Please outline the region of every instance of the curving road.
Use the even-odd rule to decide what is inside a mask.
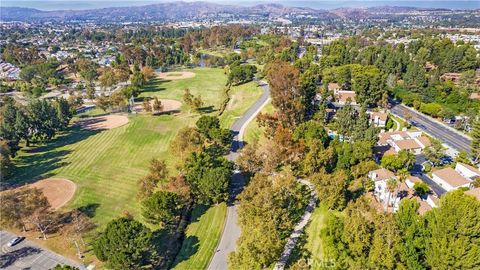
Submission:
[[[240,236],[241,231],[237,221],[237,212],[236,197],[243,189],[245,182],[240,172],[237,169],[234,173],[230,189],[231,189],[227,211],[227,215],[221,239],[216,249],[216,251],[209,265],[208,269],[215,270],[223,270],[227,269],[228,255],[235,250],[237,241]],[[259,86],[264,90],[260,98],[246,111],[244,115],[234,122],[231,128],[232,132],[235,134],[231,150],[227,158],[234,162],[237,156],[237,151],[243,147],[243,137],[244,131],[247,126],[256,116],[267,103],[270,98],[269,85],[263,82],[258,81]]]

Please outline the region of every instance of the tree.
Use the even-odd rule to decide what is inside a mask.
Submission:
[[[307,144],[313,140],[318,140],[326,147],[330,139],[323,125],[319,122],[313,120],[309,120],[309,121],[302,123],[296,127],[293,133],[293,139],[295,140],[304,139]]]
[[[96,106],[103,110],[105,113],[110,106],[111,106],[111,102],[109,98],[103,94],[101,95],[96,97],[95,102]]]
[[[204,103],[202,99],[201,95],[197,95],[199,96],[195,96],[192,101],[192,108],[196,111],[198,112],[200,108],[202,108]]]
[[[20,137],[16,126],[19,110],[16,105],[14,99],[6,99],[4,104],[0,108],[0,136],[7,144],[13,155],[18,149],[19,142],[21,138]]]
[[[399,261],[408,269],[426,269],[425,254],[425,231],[422,225],[422,221],[417,212],[420,205],[416,200],[410,199],[403,199],[400,203],[399,208],[395,215],[395,222],[400,234],[401,240],[397,247],[399,254]]]
[[[193,152],[200,152],[204,144],[204,138],[202,134],[195,128],[189,127],[185,127],[180,129],[176,136],[170,144],[170,150],[178,156],[181,164],[185,160],[188,155]]]
[[[100,85],[104,88],[109,88],[116,84],[118,81],[117,82],[117,77],[113,68],[109,67],[105,67],[101,69],[101,74],[99,77]]]
[[[152,242],[152,232],[146,227],[139,222],[130,217],[123,217],[112,220],[108,223],[105,229],[93,242],[93,249],[95,254],[98,259],[106,263],[106,267],[113,269],[138,269],[153,268],[158,257]]]
[[[142,87],[145,83],[145,79],[142,73],[138,70],[134,70],[134,71],[131,78],[131,82],[133,86],[138,87]]]
[[[69,103],[62,96],[62,98],[55,100],[54,105],[57,112],[57,117],[59,121],[59,128],[62,130],[66,129],[73,115]]]
[[[145,82],[149,81],[153,76],[154,74],[154,69],[153,71],[152,67],[148,66],[144,66],[143,68],[142,66],[141,73],[143,77]]]
[[[238,269],[262,269],[274,263],[279,257],[284,245],[286,239],[290,233],[299,217],[303,214],[305,205],[304,200],[304,194],[292,174],[286,173],[268,176],[260,173],[254,176],[239,197],[238,215],[242,233],[238,241],[237,249],[229,258],[229,268]]]
[[[328,174],[323,171],[315,174],[310,177],[312,183],[314,183],[318,192],[319,199],[322,203],[324,205],[330,209],[342,209],[345,207],[346,201],[347,176],[344,171],[340,170],[332,174]]]
[[[186,106],[192,107],[193,103],[194,96],[193,96],[188,88],[187,87],[184,91],[183,98],[184,103],[188,105]]]
[[[28,118],[30,119],[29,124],[31,135],[35,140],[42,142],[52,139],[55,135],[57,130],[59,130],[59,124],[60,122],[58,118],[57,112],[53,105],[49,102],[45,100],[34,100],[28,104],[27,109]]]
[[[387,210],[390,205],[391,199],[392,199],[392,195],[395,196],[394,198],[394,202],[395,202],[396,196],[394,194],[397,189],[399,185],[399,183],[397,179],[395,178],[391,178],[387,180],[386,184],[386,188],[388,191],[389,192],[387,202],[386,200],[385,210]],[[394,203],[392,203],[392,209],[394,204]]]
[[[184,202],[182,198],[175,193],[166,191],[157,191],[142,201],[142,215],[146,221],[152,224],[159,224],[164,227],[175,224],[179,219],[181,215],[182,210],[184,206]]]
[[[473,129],[471,133],[472,140],[471,145],[471,150],[474,161],[477,162],[480,160],[480,119],[479,119],[475,121],[473,125]]]
[[[158,112],[163,111],[163,105],[159,99],[157,98],[159,97],[154,97],[154,102],[153,100],[152,108],[154,112]]]
[[[401,150],[395,155],[386,155],[382,158],[381,163],[382,167],[386,168],[386,169],[394,171],[398,171],[404,168],[408,170],[412,169],[414,165],[416,160],[415,155],[407,150]]]
[[[258,140],[248,144],[240,150],[239,154],[236,160],[236,163],[243,172],[248,174],[253,175],[261,171],[263,167],[263,159],[259,156],[257,152],[259,147]]]
[[[257,70],[255,66],[246,64],[247,65],[241,65],[233,66],[230,70],[230,72],[228,76],[228,80],[227,84],[240,84],[245,83],[251,81],[254,77]]]
[[[220,127],[220,122],[217,116],[202,116],[197,120],[196,125],[200,133],[206,137],[210,139],[211,139],[211,134],[212,130],[219,129]]]
[[[271,62],[268,72],[268,78],[273,105],[276,109],[280,122],[286,127],[293,127],[302,122],[305,115],[305,104],[303,104],[304,94],[300,86],[299,77],[299,70],[293,66],[285,62],[277,61],[272,63]]]
[[[149,172],[146,176],[137,181],[139,188],[137,195],[137,197],[141,200],[145,198],[150,196],[155,190],[158,184],[166,179],[169,173],[165,161],[156,159],[155,158],[150,161]]]
[[[143,110],[146,112],[152,112],[152,106],[150,102],[150,98],[144,98],[144,99],[142,103]]]
[[[5,178],[11,174],[14,167],[14,165],[10,158],[11,154],[10,148],[5,140],[0,140],[0,180],[4,180]]]
[[[398,229],[397,231],[394,217],[390,214],[380,214],[376,216],[375,223],[375,229],[372,240],[372,246],[369,253],[369,263],[371,268],[392,269],[397,269],[397,264],[399,259],[398,248],[397,250],[398,245],[401,240]]]
[[[63,233],[68,240],[72,242],[77,250],[77,254],[79,259],[83,258],[82,251],[82,247],[85,248],[86,244],[83,239],[84,235],[88,232],[95,228],[95,224],[91,221],[87,215],[76,209],[69,213],[69,224],[64,228]]]
[[[98,74],[97,69],[98,65],[94,62],[85,58],[81,58],[75,63],[78,67],[78,69],[80,73],[81,78],[88,82],[89,85],[92,85],[94,80],[98,79]]]
[[[342,138],[344,140],[349,137],[351,136],[353,128],[356,122],[356,112],[353,108],[349,102],[347,102],[347,103],[343,108],[339,109],[336,115],[335,128],[337,132]]]
[[[56,220],[51,214],[50,209],[50,205],[46,197],[40,189],[27,187],[23,187],[19,189],[10,190],[0,193],[0,198],[2,202],[2,206],[0,209],[0,213],[2,217],[1,222],[3,226],[18,228],[20,228],[26,231],[26,224],[33,224],[42,234],[46,241],[48,231]]]
[[[186,174],[186,179],[190,186],[196,201],[199,203],[209,204],[214,203],[219,203],[228,199],[228,189],[232,174],[233,167],[232,163],[222,157],[216,157],[204,151],[199,153],[193,152],[187,159],[185,165]]]
[[[425,252],[426,260],[429,266],[434,269],[471,269],[480,267],[480,258],[479,254],[480,238],[477,236],[480,235],[480,202],[471,196],[467,196],[460,190],[449,192],[444,195],[441,200],[440,207],[430,210],[426,215],[426,221],[428,233]]]
[[[430,188],[429,187],[426,183],[422,182],[416,182],[413,187],[414,190],[416,195],[421,197],[429,193],[430,192]]]

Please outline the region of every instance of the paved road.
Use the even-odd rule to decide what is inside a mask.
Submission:
[[[236,197],[243,189],[245,183],[240,171],[235,171],[233,177],[231,188],[229,203],[227,210],[227,215],[221,239],[214,255],[209,265],[208,269],[215,270],[223,270],[227,269],[228,254],[236,250],[236,243],[240,235],[241,231],[237,221],[237,212]],[[234,161],[237,156],[237,151],[243,147],[243,134],[246,127],[250,121],[252,121],[261,110],[270,98],[269,86],[265,83],[259,82],[260,87],[262,87],[264,91],[260,98],[248,109],[246,113],[233,124],[231,128],[235,135],[231,151],[228,156],[229,160]]]
[[[310,193],[311,197],[303,215],[300,220],[296,225],[293,231],[289,237],[282,253],[273,270],[283,270],[285,267],[291,254],[297,243],[303,231],[309,220],[316,205],[318,199],[314,185],[307,180],[299,179],[298,182],[305,185],[310,189]]]
[[[36,270],[47,270],[52,268],[58,264],[75,266],[81,269],[85,269],[80,264],[62,256],[39,246],[27,240],[24,240],[18,244],[12,247],[8,247],[7,243],[17,235],[1,230],[0,233],[0,269],[19,270],[23,269]]]
[[[454,131],[444,124],[430,118],[404,105],[394,101],[392,101],[392,106],[390,112],[400,117],[404,117],[404,111],[407,109],[412,117],[410,121],[412,124],[421,130],[442,141],[446,144],[453,148],[457,150],[462,151],[470,152],[470,148],[471,140],[465,135],[461,135]]]
[[[428,175],[423,172],[421,163],[422,164],[427,161],[427,160],[423,154],[421,154],[416,156],[416,162],[414,167],[411,171],[412,176],[416,176],[419,178],[428,185],[435,194],[439,197],[443,195],[443,194],[447,192],[446,190],[431,179]]]

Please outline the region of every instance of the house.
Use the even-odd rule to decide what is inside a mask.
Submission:
[[[384,168],[379,169],[375,170],[369,172],[368,176],[374,183],[374,194],[378,201],[386,205],[389,203],[389,206],[396,204],[391,201],[393,195],[388,191],[387,184],[388,180],[397,178],[393,172]]]
[[[425,69],[426,71],[430,71],[435,69],[438,67],[434,64],[431,64],[433,63],[427,61],[425,65]]]
[[[476,177],[480,177],[480,170],[470,165],[464,163],[458,162],[456,165],[455,170],[463,176],[473,181]]]
[[[341,107],[345,105],[349,100],[351,104],[352,105],[357,105],[356,98],[356,94],[354,91],[344,90],[341,87],[338,83],[328,83],[327,87],[329,91],[333,91],[334,95],[334,102],[333,102],[336,107]]]
[[[480,92],[476,93],[471,93],[469,97],[471,99],[476,100],[480,100]]]
[[[356,94],[354,91],[342,90],[336,90],[338,91],[334,91],[335,102],[338,106],[342,106],[346,105],[349,100],[350,102],[350,104],[353,105],[357,105],[356,98]]]
[[[467,191],[465,191],[465,195],[466,194],[473,196],[478,200],[480,201],[480,187],[476,188],[474,188]]]
[[[452,72],[448,73],[444,73],[441,77],[442,80],[447,81],[449,80],[454,82],[455,83],[459,83],[461,77],[461,73],[457,73]]]
[[[419,183],[423,181],[419,178],[415,176],[409,176],[405,181],[406,185],[410,188],[413,189],[413,188],[415,184],[415,183]]]
[[[337,83],[328,83],[327,87],[328,89],[328,91],[335,91],[333,92],[340,90],[341,90],[341,88],[339,84]]]
[[[470,187],[472,181],[468,178],[465,177],[458,172],[454,169],[450,167],[448,167],[441,169],[437,170],[432,173],[432,180],[438,184],[442,187],[447,191],[449,191],[463,187]]]
[[[402,150],[407,150],[411,151],[417,155],[421,153],[422,149],[431,145],[431,143],[428,137],[424,136],[422,132],[394,131],[396,132],[384,132],[379,134],[379,138],[378,145],[383,146],[390,145],[396,153]]]
[[[378,127],[385,127],[387,122],[388,116],[389,115],[385,112],[368,112],[368,113],[370,117],[370,123]]]

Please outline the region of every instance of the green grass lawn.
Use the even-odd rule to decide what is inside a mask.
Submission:
[[[215,251],[222,232],[226,215],[227,207],[225,203],[224,203],[208,208],[204,206],[197,206],[192,213],[192,222],[188,227],[186,233],[186,237],[182,245],[180,252],[175,261],[173,269],[183,269],[187,270],[192,269],[206,269]]]
[[[180,128],[194,124],[200,115],[192,113],[184,106],[179,114],[154,116],[148,115],[130,115],[128,124],[115,129],[100,131],[87,131],[74,126],[46,145],[26,148],[20,151],[15,159],[18,168],[13,179],[8,180],[18,184],[48,177],[64,177],[77,183],[77,191],[72,201],[65,206],[66,209],[83,208],[91,214],[99,229],[103,228],[109,221],[127,211],[141,220],[139,213],[139,204],[136,199],[137,180],[147,174],[149,160],[153,158],[166,160],[173,175],[176,161],[175,155],[169,152],[169,144]],[[195,209],[193,223],[187,226],[187,239],[177,260],[177,269],[206,268],[214,252],[222,232],[226,211],[226,204],[221,204],[207,209]],[[166,81],[153,80],[145,86],[140,97],[154,97],[182,100],[184,88],[189,88],[194,95],[201,94],[206,106],[212,106],[211,112],[215,113],[222,101],[226,77],[221,69],[190,69],[197,75],[190,79]],[[262,91],[252,83],[234,87],[231,91],[232,99],[221,121],[226,127],[253,104]],[[85,114],[90,116],[103,113],[98,109]],[[60,254],[66,251],[53,248]]]
[[[249,107],[255,103],[260,97],[263,92],[261,88],[254,82],[250,82],[237,86],[233,86],[230,91],[230,100],[226,108],[224,113],[220,116],[221,123],[224,128],[228,128],[249,109]]]
[[[248,125],[245,130],[244,139],[247,142],[252,142],[256,140],[260,141],[264,138],[263,135],[263,128],[259,127],[258,123],[257,123],[256,119],[253,119]],[[274,108],[270,101],[265,106],[261,111],[261,113],[272,113],[274,112]]]
[[[322,205],[319,205],[314,211],[311,218],[310,222],[305,231],[307,238],[307,242],[305,248],[311,253],[311,257],[312,261],[318,263],[322,261],[324,256],[323,257],[324,252],[323,251],[322,240],[320,235],[320,231],[324,228],[325,224],[325,219],[328,209]]]
[[[142,92],[139,96],[139,98],[148,97],[154,97],[177,100],[183,102],[183,98],[184,90],[188,88],[193,95],[201,95],[203,101],[205,106],[213,106],[212,110],[217,110],[222,101],[222,95],[224,87],[227,81],[227,78],[222,68],[196,68],[194,69],[186,69],[185,71],[195,72],[196,76],[188,79],[174,80],[168,80],[162,81],[158,79],[153,79],[144,87]],[[181,109],[189,110],[184,104]]]

